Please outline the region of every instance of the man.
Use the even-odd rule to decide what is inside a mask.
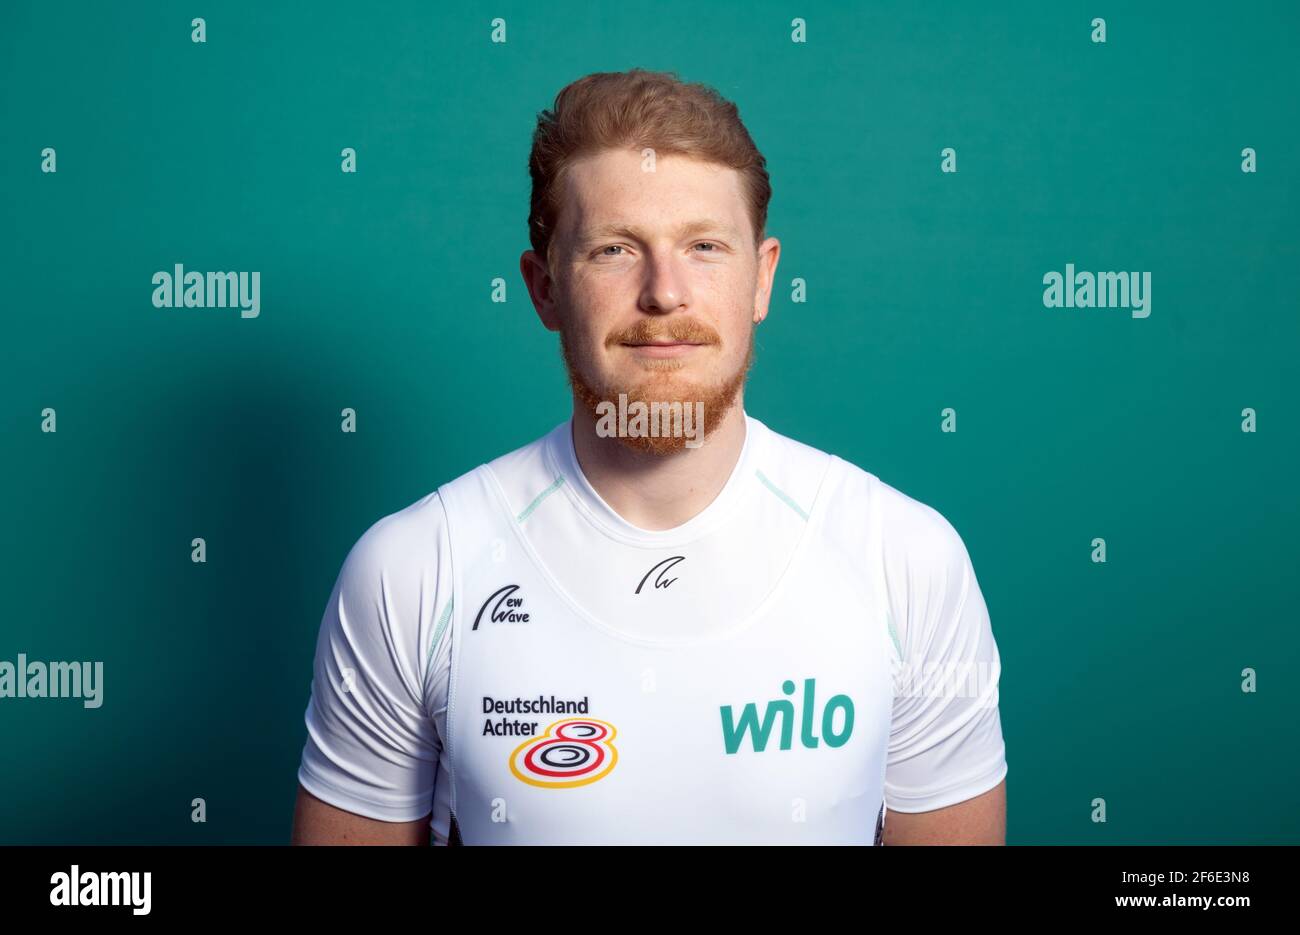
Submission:
[[[530,241],[520,267],[541,322],[558,334],[574,397],[573,415],[540,439],[481,466],[374,524],[349,551],[320,629],[293,836],[295,843],[429,843],[513,843],[1004,843],[1006,760],[997,705],[998,651],[964,542],[943,516],[848,462],[780,435],[744,411],[742,394],[756,327],[767,316],[781,244],[764,233],[770,189],[764,163],[733,107],[708,89],[662,73],[593,74],[566,87],[539,120],[529,166],[533,181]]]

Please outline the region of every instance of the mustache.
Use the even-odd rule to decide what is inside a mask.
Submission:
[[[697,320],[688,318],[677,318],[664,321],[652,319],[641,319],[628,328],[610,334],[605,341],[606,348],[625,343],[645,343],[670,341],[703,344],[707,345],[720,343],[720,337],[716,331],[706,324]]]

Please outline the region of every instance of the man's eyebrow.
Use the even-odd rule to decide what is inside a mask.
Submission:
[[[579,239],[583,243],[588,243],[601,238],[611,236],[629,237],[633,239],[646,240],[645,232],[635,225],[619,223],[611,223],[594,227],[581,233]],[[728,224],[717,220],[705,218],[686,222],[679,226],[676,231],[677,236],[681,237],[708,232],[714,232],[735,236],[735,230]]]

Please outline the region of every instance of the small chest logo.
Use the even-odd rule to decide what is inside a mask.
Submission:
[[[753,751],[762,753],[766,748],[778,716],[781,721],[780,750],[791,750],[796,716],[795,704],[790,700],[780,699],[767,702],[760,722],[757,703],[747,703],[737,720],[730,705],[720,706],[724,747],[726,754],[736,754],[748,733]],[[826,703],[821,716],[821,737],[814,735],[815,701],[815,678],[808,678],[804,680],[799,741],[805,748],[816,748],[823,740],[828,747],[837,748],[848,742],[854,723],[854,706],[851,698],[844,694],[833,695]],[[784,695],[794,695],[797,686],[791,679],[781,684]],[[839,729],[835,730],[836,710],[844,712]]]
[[[530,615],[522,610],[524,599],[513,595],[519,590],[519,585],[508,585],[494,592],[484,603],[476,616],[472,629],[477,631],[486,611],[489,612],[489,621],[495,623],[528,623]]]
[[[641,580],[634,592],[636,594],[640,594],[643,588],[652,575],[654,576],[652,587],[657,589],[666,588],[676,581],[677,577],[665,577],[666,573],[676,565],[684,560],[685,556],[673,556],[658,563],[651,568]]]
[[[609,774],[617,763],[617,751],[612,742],[616,734],[615,726],[602,720],[582,717],[565,719],[549,724],[544,734],[521,744],[511,754],[509,765],[516,778],[531,785],[544,788],[570,788],[591,784]]]

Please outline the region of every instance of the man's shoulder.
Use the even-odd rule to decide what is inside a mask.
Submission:
[[[759,467],[760,480],[796,494],[794,499],[810,507],[816,497],[826,501],[824,511],[831,524],[840,519],[852,524],[863,519],[875,492],[877,478],[851,460],[792,437],[750,417],[764,435]]]
[[[354,574],[373,580],[404,567],[423,567],[432,559],[436,560],[442,545],[446,521],[438,491],[434,489],[408,505],[374,520],[355,541],[346,559],[345,566]]]
[[[558,428],[452,477],[403,507],[375,519],[354,544],[349,560],[377,568],[390,568],[397,564],[420,564],[437,553],[444,543],[447,521],[440,491],[449,485],[466,482],[471,476],[485,468],[490,469],[509,496],[516,486],[526,489],[548,474],[544,450],[547,439]]]
[[[487,461],[486,466],[499,480],[507,483],[513,479],[521,476],[530,478],[545,474],[549,471],[547,450],[552,440],[560,441],[562,432],[568,430],[569,422],[565,420],[541,435]]]
[[[768,429],[786,463],[814,466],[833,459],[839,463],[838,478],[824,493],[828,500],[825,510],[828,525],[841,528],[850,539],[863,539],[874,527],[887,558],[905,560],[912,568],[948,566],[965,547],[953,524],[934,506],[905,492],[849,458],[828,452]]]
[[[755,479],[794,508],[807,519],[817,498],[821,492],[834,458],[830,453],[781,433],[764,422],[747,414],[747,425],[757,436],[755,442],[757,450],[752,460]]]
[[[872,480],[870,509],[874,511],[873,527],[886,578],[908,582],[920,590],[945,589],[963,577],[969,558],[964,541],[951,521],[936,507],[910,495],[874,475],[867,475]]]

